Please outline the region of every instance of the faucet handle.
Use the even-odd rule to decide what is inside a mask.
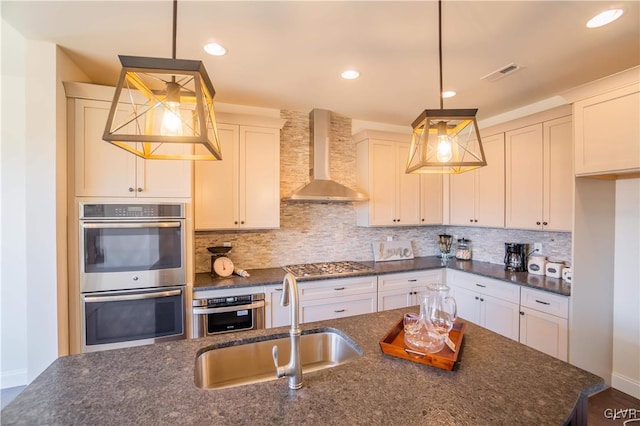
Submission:
[[[284,373],[284,369],[278,365],[278,346],[274,345],[272,349],[272,355],[274,363],[276,370],[276,377],[283,377]]]

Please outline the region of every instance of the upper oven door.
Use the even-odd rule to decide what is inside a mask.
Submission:
[[[184,219],[169,220],[84,220],[80,222],[81,278],[81,292],[87,292],[144,288],[185,284],[186,278],[184,259]]]

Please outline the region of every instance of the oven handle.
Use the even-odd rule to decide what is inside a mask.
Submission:
[[[249,304],[229,306],[225,307],[207,308],[193,307],[193,314],[198,315],[222,313],[232,312],[242,310],[247,310],[259,308],[263,308],[265,305],[265,301],[260,301]]]
[[[91,229],[110,228],[108,229],[123,228],[179,228],[182,224],[179,222],[121,222],[116,223],[112,222],[93,222],[89,223],[83,223],[82,227],[86,229]]]
[[[178,289],[179,290],[174,290],[158,292],[145,293],[127,294],[123,295],[103,296],[85,296],[84,301],[88,303],[99,302],[112,302],[132,300],[137,300],[176,296],[181,294],[182,290]]]

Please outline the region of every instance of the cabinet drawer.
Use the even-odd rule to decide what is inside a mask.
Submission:
[[[496,280],[473,274],[457,271],[452,271],[452,282],[449,284],[504,300],[516,303],[520,303],[520,286]]]
[[[430,283],[442,283],[442,269],[437,270],[401,273],[384,275],[379,276],[378,281],[380,291],[391,290],[401,288],[410,288],[418,286],[425,286]]]
[[[563,296],[543,291],[526,288],[522,288],[521,293],[521,306],[527,307],[531,309],[557,316],[563,318],[568,318],[568,307],[569,301],[567,296]]]
[[[351,316],[375,312],[377,311],[377,296],[375,292],[370,294],[346,296],[337,300],[323,299],[301,302],[300,322],[304,323]]]
[[[335,279],[311,281],[298,283],[299,288],[300,300],[310,300],[339,297],[358,294],[363,294],[377,291],[377,276],[366,276],[364,277],[342,278]]]

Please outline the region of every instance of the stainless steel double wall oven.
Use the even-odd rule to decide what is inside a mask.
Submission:
[[[79,243],[80,253],[80,283],[82,306],[82,353],[185,338],[185,290],[186,280],[185,257],[185,204],[156,203],[152,204],[80,203]]]

